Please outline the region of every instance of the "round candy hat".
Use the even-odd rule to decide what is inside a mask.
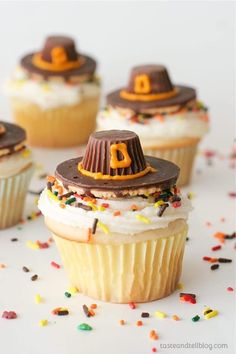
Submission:
[[[29,72],[35,75],[39,75],[47,79],[55,77],[61,77],[66,80],[72,80],[77,77],[84,76],[88,77],[93,75],[96,68],[96,64],[95,60],[88,56],[78,53],[73,39],[65,36],[51,36],[47,38],[41,51],[32,53],[25,56],[21,59],[21,66]]]
[[[179,168],[174,164],[166,160],[148,156],[144,156],[138,136],[133,131],[119,130],[104,131],[96,132],[91,135],[88,142],[84,156],[65,161],[57,166],[56,172],[56,176],[63,184],[67,188],[73,190],[77,190],[80,194],[107,197],[113,196],[117,197],[125,195],[144,195],[146,192],[153,193],[161,189],[168,189],[175,184],[179,174]]]
[[[194,89],[190,87],[179,85],[174,85],[171,80],[167,70],[163,65],[144,65],[135,67],[132,69],[128,85],[128,87],[120,89],[108,94],[107,99],[107,104],[114,106],[122,107],[131,109],[137,112],[147,109],[172,106],[182,105],[196,98],[196,93]]]

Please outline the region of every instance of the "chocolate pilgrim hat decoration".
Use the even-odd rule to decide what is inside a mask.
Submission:
[[[25,142],[26,138],[26,133],[24,129],[17,125],[1,121],[0,122],[0,157],[4,156],[17,151],[21,149]]]
[[[106,193],[117,196],[127,194],[136,195],[143,194],[148,190],[167,189],[175,184],[179,174],[179,168],[171,162],[157,158],[148,156],[144,156],[138,136],[134,132],[123,130],[111,130],[109,131],[102,131],[93,133],[89,139],[84,156],[66,161],[58,165],[56,171],[56,177],[70,190],[75,190],[82,194],[89,195],[106,195]]]
[[[39,52],[29,54],[25,56],[21,59],[21,66],[29,72],[29,73],[41,75],[45,78],[56,76],[60,76],[64,78],[64,79],[68,79],[79,76],[93,76],[96,68],[96,64],[95,60],[90,57],[83,55],[79,54],[76,50],[75,44],[74,40],[68,37],[64,36],[51,36],[46,39],[43,49]]]
[[[172,106],[182,105],[196,98],[196,93],[193,88],[179,85],[173,85],[169,76],[167,69],[161,65],[145,65],[132,68],[128,86],[129,87],[120,89],[107,95],[107,104],[120,107],[129,108],[137,112],[147,109]]]

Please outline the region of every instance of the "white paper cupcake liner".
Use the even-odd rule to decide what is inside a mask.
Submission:
[[[21,220],[23,212],[25,199],[30,181],[33,173],[34,169],[33,165],[31,165],[25,169],[20,173],[7,178],[0,178],[0,229],[8,228],[16,224]]]
[[[182,262],[187,231],[186,225],[181,232],[165,238],[134,243],[118,244],[87,244],[69,240],[56,235],[53,235],[60,253],[66,270],[69,276],[72,286],[76,286],[82,293],[96,299],[117,303],[140,302],[146,302],[162,298],[170,294],[175,290],[181,274]]]
[[[144,151],[145,155],[153,156],[171,161],[180,167],[180,175],[177,182],[177,185],[182,186],[189,184],[191,178],[193,167],[195,157],[197,152],[198,142],[197,143],[191,144],[187,146],[172,148],[160,148],[162,149],[154,148],[145,148],[144,146]]]

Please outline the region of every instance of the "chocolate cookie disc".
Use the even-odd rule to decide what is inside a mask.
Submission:
[[[26,140],[26,133],[24,129],[17,125],[1,121],[0,122],[0,130],[2,126],[3,127],[2,134],[0,134],[0,153],[2,149],[3,150],[5,151],[3,155],[5,155],[14,152],[16,146],[22,143]]]

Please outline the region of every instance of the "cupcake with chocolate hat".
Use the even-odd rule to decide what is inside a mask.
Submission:
[[[144,155],[138,137],[135,132],[112,130],[93,133],[90,137],[84,156],[65,161],[58,165],[54,176],[49,176],[47,188],[42,192],[39,201],[39,208],[45,216],[45,223],[53,234],[64,264],[72,285],[77,287],[82,293],[101,300],[119,303],[126,303],[131,301],[144,302],[159,299],[172,293],[175,289],[180,277],[187,230],[187,224],[186,220],[191,207],[189,200],[181,195],[179,189],[175,187],[179,172],[179,168],[171,162],[161,159]]]
[[[0,229],[10,227],[18,223],[22,217],[25,199],[29,183],[33,173],[33,166],[31,154],[25,145],[26,135],[25,131],[20,127],[16,125],[0,121]]]
[[[166,68],[160,65],[145,65],[133,68],[131,72],[128,87],[116,90],[107,95],[107,107],[99,113],[97,119],[97,126],[98,130],[112,129],[130,129],[136,132],[140,137],[143,148],[146,154],[170,160],[178,165],[181,171],[178,183],[182,185],[188,184],[191,176],[192,168],[198,145],[201,139],[208,132],[208,123],[207,108],[197,100],[197,95],[195,89],[186,86],[173,84]]]
[[[100,86],[99,81],[95,73],[96,69],[96,61],[87,55],[81,54],[77,51],[73,39],[62,36],[51,36],[46,39],[44,46],[40,51],[29,54],[22,58],[18,67],[15,71],[12,78],[6,83],[5,88],[6,93],[10,96],[15,120],[18,123],[27,130],[28,140],[31,145],[47,147],[63,147],[72,146],[85,143],[95,127],[96,116],[99,104],[100,90]]]

